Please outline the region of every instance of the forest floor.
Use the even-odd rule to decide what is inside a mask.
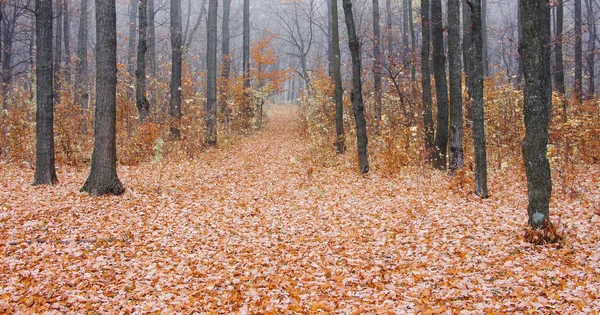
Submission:
[[[552,220],[559,223],[567,239],[560,245],[535,246],[525,242],[527,188],[522,176],[513,179],[510,174],[490,174],[491,198],[480,200],[448,174],[423,168],[405,168],[393,176],[375,171],[364,176],[358,174],[353,149],[330,167],[315,166],[298,128],[294,109],[278,107],[271,110],[269,125],[262,131],[228,147],[207,151],[194,161],[149,163],[134,167],[119,166],[118,173],[127,190],[123,196],[94,198],[78,191],[87,176],[88,169],[59,168],[60,183],[54,187],[31,187],[33,171],[4,163],[0,172],[0,313],[119,313],[273,313],[401,314],[406,313],[574,313],[591,314],[600,310],[600,167],[591,165],[580,170],[575,198],[555,191],[551,208]]]

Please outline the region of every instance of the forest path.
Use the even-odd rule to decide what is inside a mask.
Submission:
[[[351,150],[329,167],[315,167],[299,130],[294,107],[272,107],[268,127],[238,143],[205,152],[198,159],[118,168],[119,174],[127,189],[123,196],[94,198],[78,191],[88,170],[59,170],[61,182],[56,187],[30,187],[31,174],[24,174],[20,168],[8,166],[0,179],[0,241],[0,314],[5,310],[29,313],[51,310],[58,312],[141,313],[162,312],[273,313],[416,313],[471,310],[480,313],[488,312],[511,313],[528,310],[590,313],[592,309],[600,309],[600,269],[598,217],[591,217],[574,206],[561,207],[564,223],[576,227],[577,244],[563,248],[543,247],[535,248],[522,242],[526,196],[523,182],[506,184],[490,177],[491,188],[504,186],[483,202],[470,193],[470,184],[428,169],[403,169],[399,174],[386,176],[374,170],[370,175],[358,175]]]

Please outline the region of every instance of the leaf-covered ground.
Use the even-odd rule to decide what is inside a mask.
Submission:
[[[314,165],[296,127],[293,109],[273,109],[267,129],[235,145],[207,152],[196,160],[118,168],[119,175],[128,190],[123,196],[94,198],[78,191],[87,175],[87,169],[59,169],[60,183],[54,187],[30,187],[33,173],[11,165],[1,165],[0,180],[0,313],[114,313],[261,313],[401,314],[406,313],[594,313],[600,309],[600,254],[599,167],[581,168],[574,197],[554,194],[551,212],[553,221],[559,221],[567,237],[563,245],[533,246],[523,241],[526,216],[526,187],[521,175],[490,173],[491,198],[481,201],[472,194],[468,184],[430,168],[407,168],[392,176],[375,171],[365,177],[357,174],[352,151],[327,168]]]

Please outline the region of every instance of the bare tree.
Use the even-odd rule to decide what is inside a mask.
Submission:
[[[181,103],[181,94],[182,70],[182,37],[181,14],[181,0],[171,0],[170,17],[171,39],[172,63],[170,91],[170,115],[172,120],[170,128],[170,137],[176,140],[180,139]]]
[[[574,87],[573,91],[576,101],[580,106],[582,103],[582,81],[583,83],[582,74],[582,32],[582,19],[581,4],[581,0],[574,0],[574,16],[575,44],[575,49],[574,58],[575,68]],[[523,11],[521,15],[524,15]]]
[[[462,168],[464,163],[463,142],[463,129],[462,125],[463,121],[462,114],[462,75],[461,66],[460,15],[460,0],[449,0],[448,5],[448,43],[449,65],[450,105],[450,143],[449,166],[450,170],[454,170]]]
[[[425,134],[425,146],[427,154],[426,160],[430,161],[434,150],[434,126],[432,110],[431,84],[430,61],[430,47],[431,43],[430,36],[430,17],[429,19],[430,4],[429,0],[421,0],[421,12],[422,34],[421,59],[421,73],[423,113]]]
[[[88,108],[89,97],[88,88],[88,60],[87,62],[88,55],[87,51],[88,45],[88,0],[81,0],[80,15],[78,34],[76,72],[77,80],[75,80],[75,104],[79,104],[83,108]]]
[[[139,35],[137,55],[136,84],[136,105],[140,116],[140,120],[142,123],[149,114],[149,109],[150,105],[146,95],[146,63],[147,41],[147,4],[148,0],[139,0]]]
[[[586,59],[587,67],[588,88],[586,97],[589,99],[593,99],[595,92],[595,64],[596,36],[596,18],[594,12],[594,4],[592,0],[585,0],[586,7],[587,13],[587,20],[588,38]]]
[[[206,115],[206,138],[205,143],[209,146],[217,146],[217,126],[216,117],[217,111],[216,107],[217,103],[217,86],[216,82],[217,66],[217,20],[218,0],[209,0],[209,6],[207,24],[208,35],[207,42],[207,92]]]
[[[469,80],[470,92],[473,105],[473,130],[475,161],[475,193],[482,198],[488,198],[487,175],[487,164],[486,143],[484,121],[484,106],[483,102],[484,88],[484,80],[483,29],[481,5],[481,0],[469,0],[470,10],[471,14],[470,21],[470,25],[471,47],[469,56],[471,73]]]
[[[118,195],[124,193],[124,188],[117,175],[116,168],[117,157],[116,152],[116,102],[117,64],[116,51],[117,47],[116,24],[116,7],[115,0],[96,0],[96,36],[97,40],[96,51],[96,105],[94,125],[94,147],[92,155],[92,161],[90,174],[81,190],[95,196],[107,194]]]
[[[448,140],[448,90],[446,78],[442,18],[441,0],[432,0],[431,4],[431,21],[432,31],[433,53],[433,62],[437,102],[437,128],[435,136],[435,143],[434,166],[439,169],[446,169],[446,159]]]
[[[551,173],[547,156],[548,130],[548,118],[551,101],[546,91],[546,86],[551,83],[546,75],[544,69],[550,62],[550,49],[545,43],[543,31],[544,25],[544,15],[549,15],[549,10],[544,1],[536,0],[520,0],[523,39],[520,43],[519,51],[523,62],[523,74],[525,79],[524,94],[524,116],[526,133],[522,148],[528,186],[528,196],[529,202],[528,209],[529,225],[535,228],[545,228],[549,223],[549,205],[552,188]]]
[[[250,0],[243,0],[243,56],[242,60],[243,64],[243,70],[244,88],[246,89],[250,87]]]
[[[380,46],[381,48],[380,21],[380,16],[378,0],[373,0],[373,6],[372,10],[373,18],[373,50],[374,62],[373,67],[374,89],[375,98],[374,115],[375,131],[378,136],[380,132],[382,108],[381,75],[382,59]]]
[[[135,50],[136,42],[137,18],[138,4],[139,0],[131,0],[129,6],[129,22],[128,51],[128,60],[127,58],[128,66],[127,68],[130,75],[133,76],[135,75],[135,66],[136,54]]]
[[[54,137],[53,123],[54,119],[53,112],[53,65],[52,60],[53,56],[52,47],[52,0],[36,0],[36,46],[37,50],[36,59],[36,127],[36,170],[33,185],[47,184],[51,185],[57,182],[55,166]]]
[[[336,146],[338,155],[346,152],[345,138],[343,116],[343,90],[341,74],[341,56],[339,38],[338,6],[338,0],[331,0],[331,6],[330,10],[331,16],[331,36],[333,55],[333,74],[335,87],[334,88],[334,96],[336,107],[335,122],[336,120]]]
[[[360,43],[356,34],[356,30],[351,0],[343,0],[343,6],[349,41],[349,45],[352,61],[352,77],[353,87],[351,96],[357,131],[357,143],[359,162],[359,168],[361,173],[368,173],[369,169],[368,152],[367,150],[368,140],[366,129],[366,122],[364,116],[364,104],[362,94],[361,63],[360,50]]]

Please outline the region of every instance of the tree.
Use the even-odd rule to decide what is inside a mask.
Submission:
[[[596,40],[598,40],[596,37],[596,27],[594,9],[594,4],[592,0],[585,0],[586,7],[587,11],[587,18],[588,38],[586,59],[587,67],[588,88],[586,97],[589,99],[593,99],[595,92],[595,60]]]
[[[230,41],[231,34],[230,33],[231,0],[223,0],[223,9],[222,32],[221,30],[222,38],[222,48],[223,68],[221,74],[222,83],[220,90],[221,97],[219,101],[219,107],[225,119],[225,124],[228,124],[229,118],[229,110],[228,108],[226,94],[229,87],[229,80],[231,68]]]
[[[54,92],[56,93],[54,99],[55,102],[60,103],[61,95],[60,96],[61,85],[60,78],[62,58],[62,41],[63,29],[62,31],[63,24],[62,20],[64,11],[62,2],[59,2],[57,6],[56,27],[54,50]]]
[[[128,72],[131,76],[135,75],[135,61],[136,55],[135,50],[136,40],[137,18],[138,4],[139,0],[131,0],[129,7],[129,23],[128,52]]]
[[[372,4],[373,4],[372,12],[373,18],[373,50],[374,62],[373,67],[374,89],[375,100],[374,113],[375,130],[376,134],[380,133],[382,109],[382,98],[381,87],[382,83],[381,76],[382,60],[381,53],[381,49],[380,20],[379,4],[377,0],[373,0]]]
[[[433,62],[437,102],[437,127],[435,135],[435,141],[434,166],[439,169],[446,169],[446,159],[448,140],[448,89],[446,80],[445,61],[443,37],[442,15],[441,0],[432,0],[431,5],[431,21],[432,31],[433,53]]]
[[[89,97],[88,90],[88,60],[87,62],[88,55],[87,51],[88,37],[88,0],[81,0],[79,27],[78,34],[76,72],[77,80],[75,80],[75,103],[80,105],[83,108],[88,108]]]
[[[555,52],[555,75],[556,87],[557,91],[563,95],[565,94],[565,76],[564,72],[563,49],[563,34],[564,12],[564,2],[557,3],[556,12],[556,29]],[[563,106],[565,105],[563,102]]]
[[[426,160],[430,162],[434,149],[434,126],[432,110],[431,85],[430,60],[430,46],[431,42],[430,37],[429,0],[421,0],[421,13],[422,35],[421,60],[421,73],[423,113],[425,134],[425,147],[427,155]]]
[[[450,170],[454,170],[462,168],[464,163],[463,142],[463,129],[462,125],[463,121],[462,112],[462,75],[461,66],[460,15],[460,0],[449,0],[448,5],[448,43],[449,65],[450,105],[450,143],[449,166]]]
[[[582,103],[582,38],[582,23],[581,4],[581,0],[574,0],[574,18],[575,44],[574,63],[575,63],[574,86],[573,93],[576,101],[580,106]]]
[[[207,24],[208,35],[207,40],[207,92],[206,115],[206,136],[205,143],[209,146],[217,146],[217,127],[216,116],[217,112],[216,108],[217,102],[217,86],[216,82],[217,64],[217,20],[218,0],[209,0],[209,4]]]
[[[65,64],[68,72],[70,69],[71,56],[70,51],[70,24],[69,0],[63,0],[63,6],[64,10],[63,17],[63,27],[64,37],[65,59]],[[68,75],[67,78],[71,78]]]
[[[246,89],[250,87],[250,5],[249,0],[243,0],[243,56],[242,60],[243,64],[243,70],[244,88]]]
[[[171,119],[170,132],[170,137],[175,140],[180,140],[181,103],[181,96],[182,68],[182,37],[181,14],[181,0],[171,0],[170,17],[171,39],[172,62],[170,90],[170,115]]]
[[[483,45],[482,55],[483,57],[483,65],[484,77],[488,77],[489,73],[488,47],[487,24],[487,0],[481,0],[481,12],[482,10],[481,17],[482,23],[481,25]]]
[[[53,114],[53,65],[52,60],[53,56],[52,47],[52,0],[36,0],[36,46],[37,50],[36,59],[36,155],[36,170],[33,185],[47,184],[51,185],[57,182],[55,166],[54,137],[53,123],[54,119]]]
[[[140,0],[139,5],[139,35],[137,55],[136,84],[136,105],[140,116],[140,120],[142,123],[149,114],[149,102],[146,96],[146,71],[147,33],[147,4],[148,0]]]
[[[368,173],[369,169],[368,154],[367,147],[368,141],[366,129],[366,122],[364,116],[364,104],[362,94],[361,63],[360,50],[360,43],[358,38],[356,32],[351,0],[343,0],[343,7],[349,40],[349,46],[352,62],[352,77],[353,87],[351,96],[357,131],[357,144],[359,160],[359,168],[361,173]]]
[[[148,15],[147,13],[148,21],[148,37],[147,41],[148,41],[147,57],[149,62],[148,67],[149,65],[149,71],[151,76],[154,77],[156,76],[156,47],[155,16],[156,13],[155,10],[154,0],[148,0]]]
[[[483,99],[484,83],[483,41],[481,0],[470,0],[469,2],[471,15],[470,19],[471,23],[470,32],[471,39],[470,58],[469,56],[471,75],[469,78],[469,83],[473,112],[473,130],[475,161],[475,193],[482,198],[488,198],[487,177],[487,168],[486,145],[484,121],[484,103]]]
[[[335,122],[336,120],[336,148],[338,154],[343,154],[346,150],[343,117],[343,91],[341,73],[341,58],[339,38],[338,6],[338,0],[331,0],[331,36],[333,55],[333,74],[335,87],[334,88],[334,96],[336,107]]]
[[[544,20],[544,15],[549,15],[549,10],[544,1],[536,0],[520,0],[523,38],[519,46],[519,51],[523,64],[523,73],[525,81],[524,92],[524,118],[526,130],[522,148],[528,186],[528,224],[534,228],[545,228],[549,223],[549,205],[552,188],[551,173],[547,156],[548,130],[548,118],[551,101],[546,92],[546,86],[551,83],[545,73],[545,65],[550,62],[550,48],[544,44],[543,26]]]
[[[94,126],[94,146],[92,156],[91,172],[81,190],[96,196],[107,194],[119,195],[124,192],[124,188],[117,175],[116,168],[116,100],[117,64],[116,7],[115,0],[96,0],[96,36],[97,40],[96,51],[96,104]]]

